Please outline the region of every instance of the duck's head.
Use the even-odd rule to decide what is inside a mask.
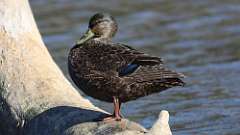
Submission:
[[[116,22],[114,18],[110,15],[105,13],[98,13],[94,15],[90,18],[88,29],[86,33],[79,39],[77,43],[79,44],[83,43],[88,40],[92,38],[105,39],[110,39],[116,34],[117,30],[118,27]]]

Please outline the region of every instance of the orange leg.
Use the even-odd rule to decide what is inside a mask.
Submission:
[[[120,113],[120,109],[121,103],[120,103],[118,98],[114,96],[113,99],[114,111],[112,116],[104,118],[103,121],[108,122],[115,121],[116,120],[117,121],[121,121],[121,117],[122,118]]]
[[[121,119],[120,109],[121,103],[120,103],[118,98],[114,96],[113,98],[114,102],[113,100],[114,106],[114,110],[113,117],[118,121],[122,120]]]

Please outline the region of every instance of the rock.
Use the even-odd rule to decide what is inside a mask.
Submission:
[[[160,112],[159,117],[158,119],[152,127],[147,135],[172,135],[169,124],[168,121],[169,123],[169,115],[168,111],[164,110]]]

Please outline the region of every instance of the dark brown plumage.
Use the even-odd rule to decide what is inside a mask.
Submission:
[[[162,58],[152,56],[136,50],[126,45],[111,42],[111,39],[115,34],[117,30],[117,24],[112,16],[105,14],[96,14],[90,19],[89,26],[89,30],[71,50],[69,54],[68,60],[69,72],[72,79],[77,86],[86,94],[97,99],[108,102],[114,102],[115,108],[114,114],[119,120],[120,118],[119,111],[121,103],[136,99],[150,94],[162,91],[175,86],[183,86],[184,82],[180,78],[184,77],[184,75],[168,69],[163,66]]]

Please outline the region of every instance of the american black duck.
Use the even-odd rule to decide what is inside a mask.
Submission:
[[[150,94],[162,91],[175,86],[183,86],[184,82],[180,78],[184,77],[184,75],[168,69],[164,66],[161,58],[149,55],[120,43],[115,43],[111,41],[117,31],[117,24],[114,18],[108,14],[97,13],[89,20],[89,28],[85,35],[83,35],[74,47],[70,51],[68,58],[68,66],[70,75],[75,84],[86,94],[94,98],[104,101],[114,103],[114,109],[113,118],[117,120],[121,120],[120,109],[121,103],[136,99]]]

